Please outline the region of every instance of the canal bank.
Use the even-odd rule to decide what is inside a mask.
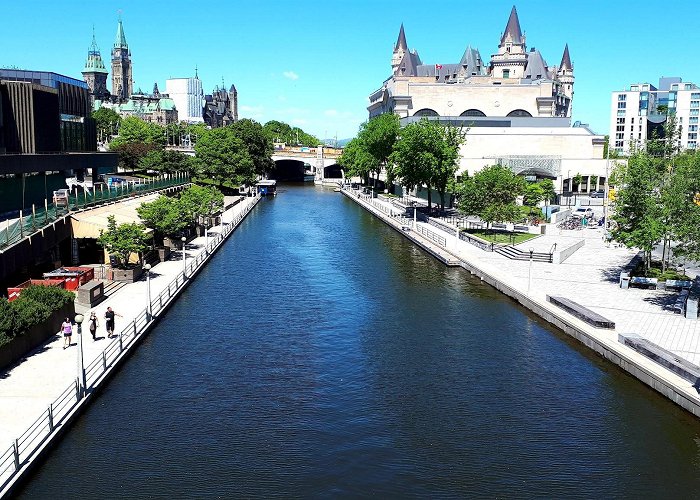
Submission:
[[[143,280],[124,287],[95,309],[101,322],[106,307],[111,305],[117,313],[117,332],[126,323],[115,340],[109,340],[105,349],[100,351],[101,341],[107,340],[98,333],[98,341],[89,340],[86,327],[82,345],[85,349],[85,385],[77,377],[57,396],[50,387],[70,381],[70,374],[65,377],[66,370],[75,376],[73,345],[69,351],[59,350],[62,339],[56,338],[31,354],[18,366],[8,371],[0,381],[0,389],[2,436],[10,434],[17,436],[9,449],[0,448],[0,497],[9,496],[58,441],[118,370],[175,301],[260,200],[260,196],[253,198],[246,198],[222,214],[222,225],[211,228],[208,236],[195,238],[175,258],[152,267],[150,281]]]
[[[396,217],[391,206],[378,200],[361,195],[358,191],[343,189],[343,194],[413,242],[447,265],[458,265],[559,329],[697,417],[700,416],[700,397],[696,388],[691,383],[620,342],[618,336],[619,330],[610,330],[595,328],[574,316],[551,304],[547,299],[547,295],[558,295],[560,291],[552,281],[540,280],[537,288],[530,289],[531,278],[527,261],[508,261],[503,257],[493,255],[492,259],[502,259],[500,263],[496,260],[485,262],[482,251],[425,223],[417,222],[416,229],[412,230],[413,222],[404,218]],[[527,282],[516,279],[513,272],[504,272],[507,263],[511,269],[520,267],[527,276]],[[593,275],[569,277],[573,285],[596,279]],[[674,332],[658,331],[660,337]],[[611,308],[605,315],[616,314],[615,310]],[[539,268],[554,265],[538,263]],[[632,315],[639,314],[631,310],[625,312]],[[615,298],[611,296],[606,299],[615,303]],[[682,340],[686,345],[694,339]],[[620,271],[608,270],[617,276]],[[674,326],[659,323],[669,329]],[[687,337],[693,336],[684,329]]]

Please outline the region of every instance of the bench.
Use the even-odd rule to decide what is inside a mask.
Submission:
[[[646,288],[648,289],[650,288],[657,289],[658,279],[656,278],[637,277],[639,276],[630,278],[630,286],[635,285],[642,288]]]
[[[618,334],[618,341],[623,344],[628,346],[643,355],[670,370],[689,382],[700,392],[700,367],[691,363],[645,339],[636,334]]]
[[[692,285],[692,281],[688,280],[666,280],[666,289],[690,289]]]
[[[615,323],[595,312],[567,298],[559,296],[551,296],[547,295],[547,301],[561,308],[585,322],[597,328],[615,329]]]
[[[506,230],[507,227],[506,224],[498,223],[495,223],[491,224],[491,229],[504,230]]]
[[[514,232],[518,232],[529,233],[529,227],[525,225],[514,225],[513,230]]]
[[[672,307],[673,311],[683,315],[686,307],[686,303],[689,295],[689,290],[682,290]]]

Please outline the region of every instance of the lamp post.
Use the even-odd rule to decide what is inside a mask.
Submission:
[[[182,245],[183,266],[183,279],[187,279],[186,272],[186,258],[185,247],[186,237],[182,236],[184,237],[181,237]]]
[[[145,272],[146,270],[147,290],[147,315],[150,321],[153,315],[152,310],[151,292],[150,275],[151,265],[147,263],[144,267]]]
[[[414,200],[414,202],[412,202],[413,206],[413,231],[417,230],[416,229],[417,223],[417,204]]]
[[[610,142],[608,137],[608,144],[606,158],[606,168],[604,197],[603,202],[604,219],[605,223],[604,228],[605,230],[608,226],[608,209],[609,187],[609,164]]]
[[[531,285],[532,270],[533,256],[534,250],[531,246],[531,248],[529,248],[529,252],[530,256],[529,261],[528,282],[527,293],[528,297],[530,295]]]
[[[205,226],[205,251],[208,256],[209,253],[209,235],[208,230],[209,220],[207,220]]]
[[[83,315],[79,314],[75,316],[75,323],[77,324],[78,342],[78,362],[77,366],[78,372],[79,387],[80,399],[84,396],[86,389],[86,376],[85,371],[83,354],[82,331],[82,323],[84,319]]]

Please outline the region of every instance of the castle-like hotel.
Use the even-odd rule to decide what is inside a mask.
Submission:
[[[517,173],[530,177],[555,179],[556,189],[564,192],[572,190],[572,179],[579,173],[584,179],[580,190],[593,191],[604,185],[607,165],[603,159],[604,137],[595,134],[585,126],[571,126],[571,118],[575,76],[568,45],[564,45],[561,61],[558,66],[549,66],[540,52],[533,47],[528,50],[515,5],[511,11],[497,49],[488,62],[484,61],[478,49],[468,46],[457,64],[424,64],[416,50],[409,50],[403,24],[400,29],[391,60],[391,75],[379,89],[369,94],[369,118],[385,113],[396,113],[404,125],[425,117],[468,128],[467,139],[462,148],[461,170],[471,173],[494,163],[508,165]]]

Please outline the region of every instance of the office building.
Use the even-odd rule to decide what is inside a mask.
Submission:
[[[205,103],[201,80],[197,76],[189,78],[178,78],[166,80],[166,92],[173,101],[178,112],[178,120],[190,123],[204,123],[203,112]]]

